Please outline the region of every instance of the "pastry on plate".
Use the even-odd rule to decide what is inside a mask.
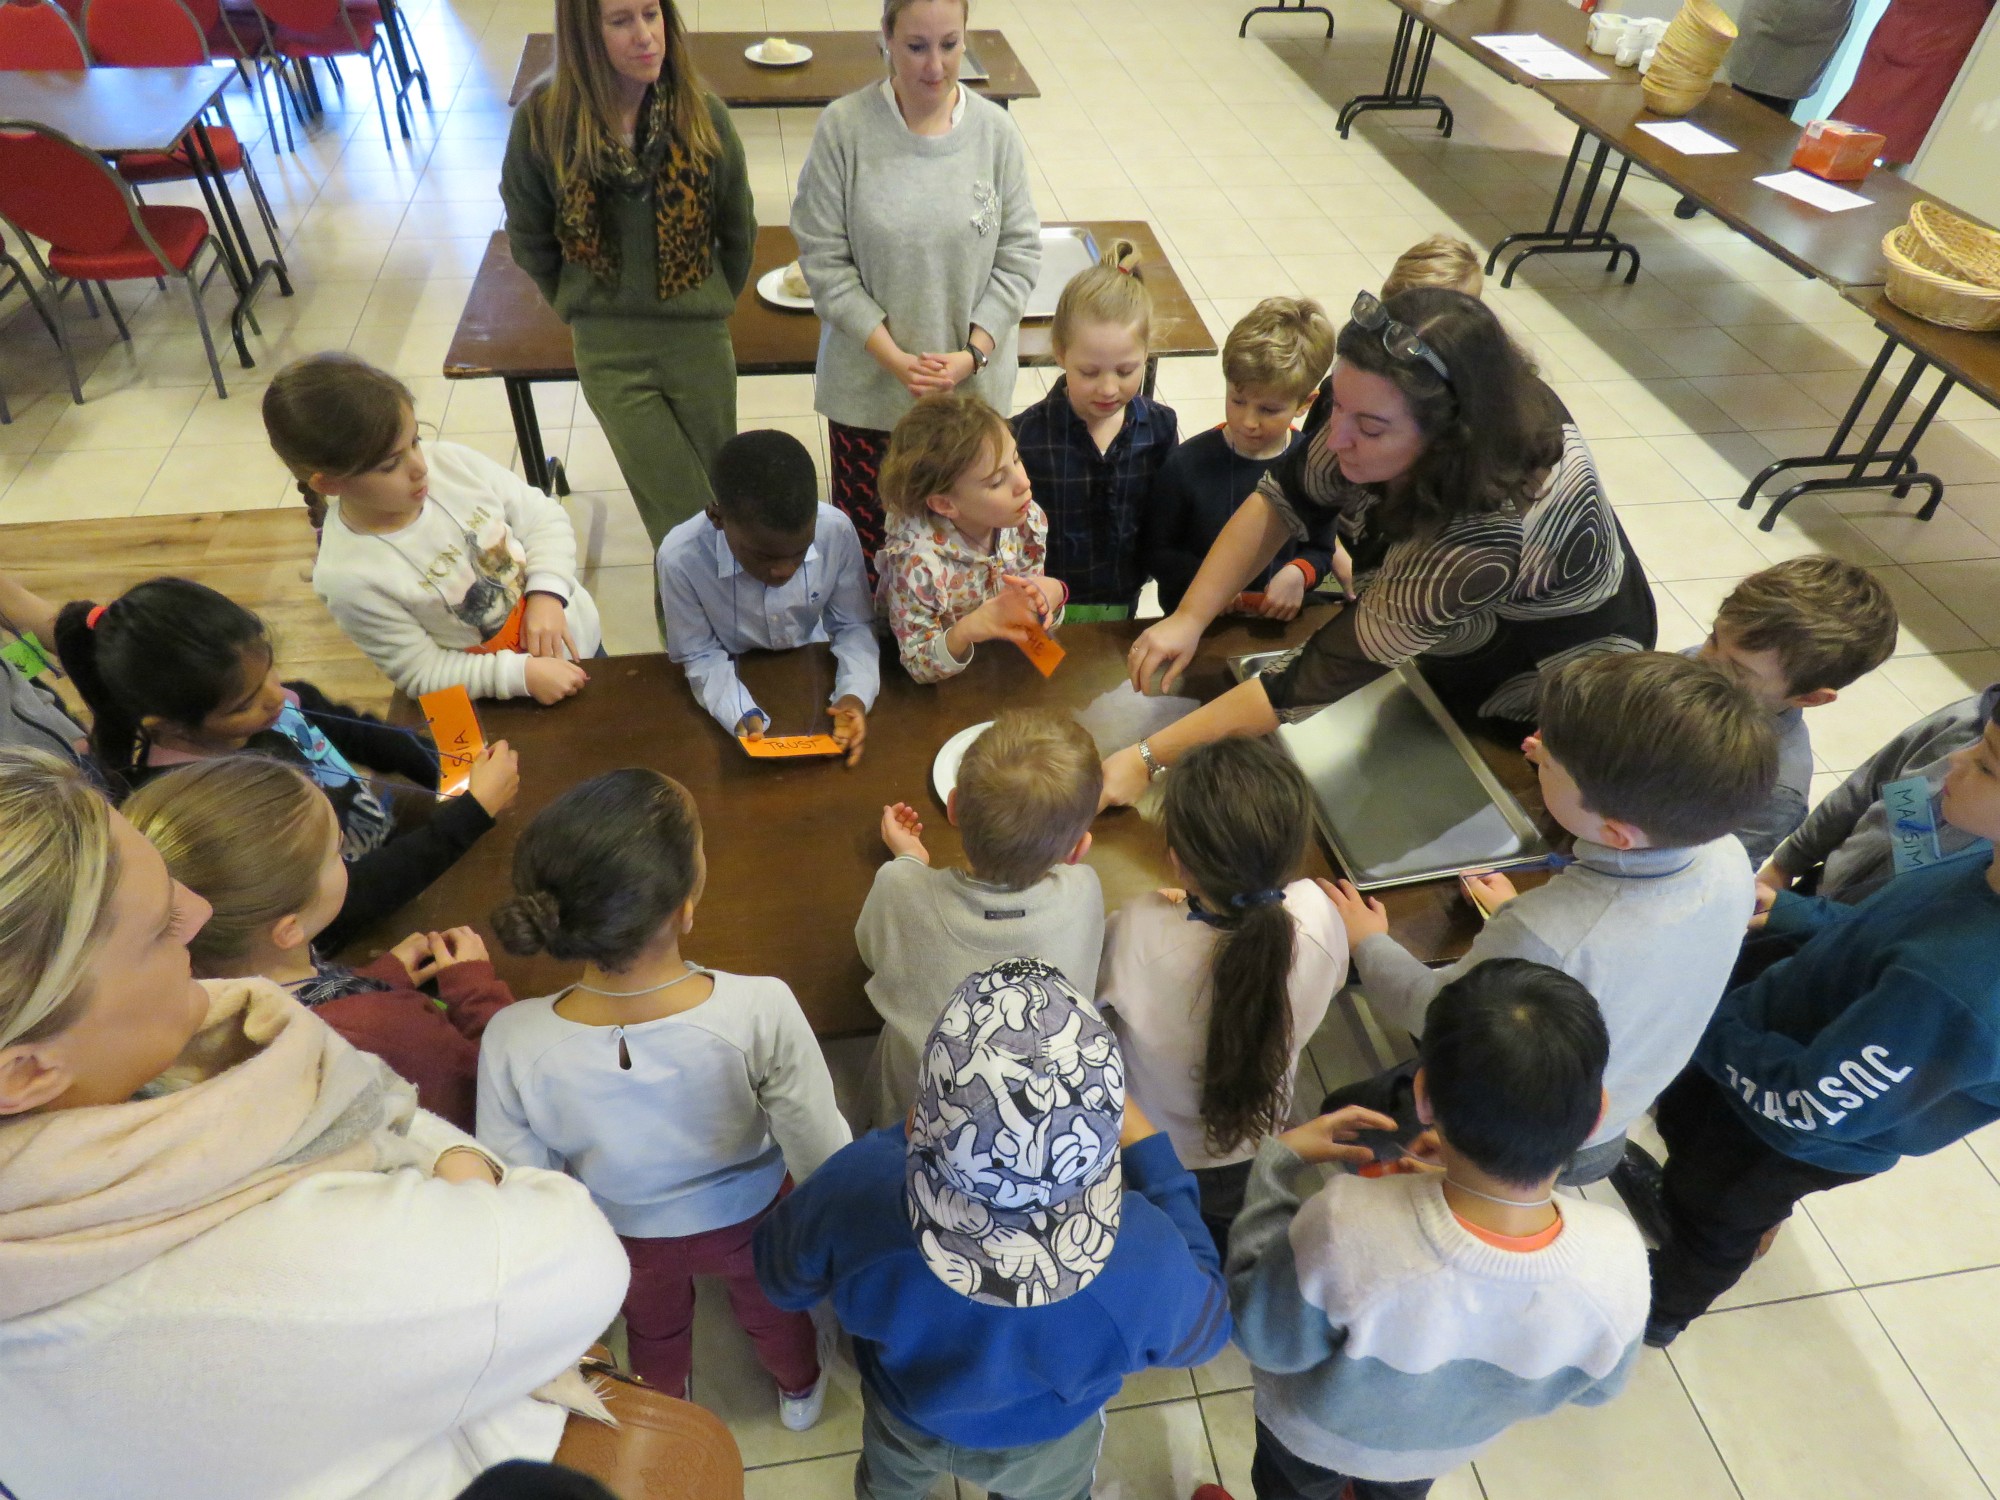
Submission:
[[[804,55],[802,47],[784,38],[772,36],[765,39],[761,45],[761,54],[765,61],[776,63],[787,63],[799,60]]]
[[[778,289],[785,297],[806,298],[811,295],[799,262],[795,261],[784,267],[778,283]]]

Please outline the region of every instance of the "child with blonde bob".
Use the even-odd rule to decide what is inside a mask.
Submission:
[[[1418,287],[1440,287],[1478,298],[1483,294],[1484,273],[1478,255],[1464,240],[1439,233],[1422,240],[1399,255],[1383,284],[1380,296],[1385,300],[1403,291]]]
[[[997,639],[1024,643],[1034,627],[1053,628],[1062,622],[1070,592],[1064,583],[1045,575],[1048,523],[1034,496],[1007,421],[977,397],[941,393],[918,400],[895,427],[880,475],[881,496],[890,520],[888,537],[878,556],[877,613],[889,622],[904,668],[920,683],[935,683],[966,669],[978,642]]]
[[[597,606],[579,581],[574,530],[560,503],[474,449],[450,442],[422,442],[412,392],[396,377],[343,353],[326,353],[299,360],[279,373],[264,394],[261,413],[273,449],[294,475],[316,521],[325,517],[311,583],[343,631],[397,687],[412,697],[458,685],[477,698],[531,697],[547,705],[576,693],[588,679],[580,660],[600,652]]]
[[[171,876],[212,906],[214,914],[187,942],[197,977],[218,979],[263,976],[281,985],[357,1048],[373,1053],[417,1087],[420,1105],[468,1131],[473,1125],[479,1039],[489,1020],[515,998],[495,974],[483,943],[471,927],[411,935],[374,961],[355,970],[321,957],[312,944],[342,907],[348,883],[337,816],[326,795],[303,774],[276,759],[240,754],[203,760],[170,771],[145,784],[124,806],[128,819],[161,852]],[[437,1001],[417,988],[435,980]]]
[[[1073,589],[1073,619],[1127,619],[1145,579],[1140,537],[1158,474],[1179,441],[1174,410],[1142,393],[1148,364],[1152,305],[1131,240],[1110,241],[1099,264],[1076,274],[1063,289],[1051,327],[1051,347],[1063,373],[1044,399],[1013,417],[1024,468],[1049,521],[1049,568]]]

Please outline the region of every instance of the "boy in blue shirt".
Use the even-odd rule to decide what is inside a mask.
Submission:
[[[1979,740],[1953,755],[1938,806],[1944,822],[1985,842],[1940,859],[1928,807],[1917,808],[1898,829],[1907,852],[1890,882],[1856,907],[1760,888],[1766,930],[1807,936],[1801,950],[1724,996],[1690,1065],[1659,1100],[1656,1123],[1669,1152],[1653,1206],[1667,1234],[1654,1254],[1649,1343],[1664,1347],[1742,1275],[1763,1239],[1805,1195],[1886,1171],[1904,1156],[1930,1154],[2000,1117],[2000,875],[1991,841],[2000,836],[2000,722],[1990,715]]]
[[[753,430],[730,438],[719,451],[711,480],[716,499],[704,511],[671,529],[658,548],[656,571],[669,654],[686,672],[690,686],[714,719],[737,738],[759,740],[772,722],[739,679],[733,657],[747,650],[787,650],[830,639],[837,667],[827,713],[850,766],[858,761],[881,675],[871,595],[854,526],[837,508],[819,502],[812,458],[797,439],[779,430]]]
[[[968,976],[957,988],[928,1037],[917,1099],[908,1122],[872,1132],[833,1155],[763,1221],[753,1245],[760,1284],[778,1307],[804,1310],[827,1296],[854,1345],[866,1412],[855,1484],[858,1500],[923,1500],[940,1474],[953,1473],[1009,1500],[1085,1500],[1103,1436],[1103,1409],[1127,1374],[1155,1366],[1191,1367],[1218,1355],[1231,1334],[1227,1295],[1192,1175],[1126,1096],[1115,1034],[1053,967],[1022,958]]]

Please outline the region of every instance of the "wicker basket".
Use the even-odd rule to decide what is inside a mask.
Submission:
[[[1909,223],[1919,247],[1912,257],[1930,269],[1953,278],[1987,288],[2000,289],[2000,233],[1981,226],[1932,201],[1921,200],[1912,206]]]
[[[1988,288],[1939,274],[1913,258],[1910,245],[1919,238],[1907,223],[1887,233],[1881,245],[1889,267],[1884,292],[1891,303],[1914,316],[1941,325],[1977,332],[2000,330],[2000,288]]]

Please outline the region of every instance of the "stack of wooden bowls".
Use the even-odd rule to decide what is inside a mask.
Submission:
[[[1937,203],[1926,200],[1914,204],[1908,222],[1887,234],[1882,245],[1889,269],[1884,292],[1891,302],[1914,316],[1947,326],[1982,332],[2000,329],[2000,233],[1956,214]]]
[[[1681,117],[1694,109],[1711,89],[1715,72],[1738,34],[1736,24],[1711,0],[1686,0],[1659,42],[1653,62],[1642,81],[1645,103],[1655,114]]]

